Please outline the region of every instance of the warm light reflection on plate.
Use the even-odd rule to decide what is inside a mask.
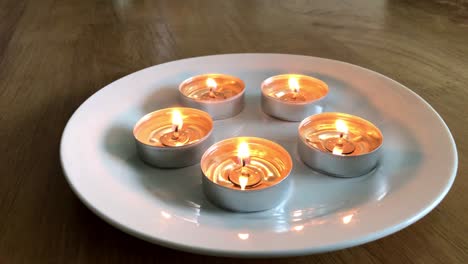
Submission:
[[[243,240],[247,240],[249,238],[249,234],[247,233],[238,233],[238,235],[239,239]]]
[[[161,214],[164,218],[168,219],[172,217],[171,214],[168,213],[164,211],[161,211]]]
[[[301,210],[297,210],[293,212],[293,216],[296,217],[302,216],[303,212]]]
[[[344,224],[349,224],[352,220],[354,214],[350,214],[345,216],[342,218],[343,225]]]
[[[302,231],[304,229],[304,225],[296,225],[298,226],[294,226],[293,229],[295,231]]]

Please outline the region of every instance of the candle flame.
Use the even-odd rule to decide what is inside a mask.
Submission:
[[[337,119],[335,122],[335,126],[337,130],[338,131],[344,134],[347,134],[348,132],[348,127],[344,121],[340,119]]]
[[[242,167],[241,170],[242,172],[245,168],[244,167],[249,163],[250,159],[250,150],[248,144],[245,142],[241,142],[238,146],[238,159],[239,165],[243,166]],[[241,188],[241,190],[245,190],[246,185],[247,186],[249,178],[248,175],[244,175],[244,173],[241,173],[243,174],[239,176],[239,185]]]
[[[238,146],[238,157],[240,165],[243,166],[247,165],[249,161],[250,157],[250,152],[248,144],[245,142],[241,142]]]
[[[340,119],[337,119],[335,122],[335,126],[337,131],[341,133],[340,137],[340,141],[348,132],[348,127],[344,121]],[[337,145],[334,146],[332,153],[336,155],[342,155],[344,149],[343,148],[343,144],[338,141]]]
[[[245,190],[245,186],[246,187],[248,183],[248,179],[249,179],[247,176],[241,175],[239,177],[239,184],[241,188],[241,190]]]
[[[290,89],[295,93],[298,93],[300,88],[298,79],[295,77],[290,77],[288,80],[288,84]]]
[[[215,80],[212,78],[207,78],[206,80],[206,84],[210,89],[211,90],[213,91],[214,90],[217,88],[217,84]]]
[[[183,125],[183,120],[181,112],[178,110],[173,110],[172,115],[172,124],[174,128],[175,131],[180,131]]]

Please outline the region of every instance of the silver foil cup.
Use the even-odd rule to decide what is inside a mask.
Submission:
[[[303,162],[310,167],[318,171],[332,176],[341,177],[354,177],[364,175],[372,171],[378,164],[381,153],[381,148],[383,141],[383,136],[379,129],[369,122],[359,117],[341,113],[323,113],[304,119],[299,126],[298,152]],[[347,155],[337,155],[332,153],[324,147],[323,141],[317,139],[319,135],[323,138],[333,135],[334,122],[338,119],[344,120],[348,125],[350,132],[354,133],[355,153]]]
[[[233,76],[222,74],[205,74],[189,78],[180,84],[179,89],[180,100],[182,105],[193,108],[199,109],[208,113],[209,113],[214,120],[219,120],[232,117],[240,113],[244,107],[244,101],[245,83],[240,79]],[[207,91],[206,81],[209,77],[216,81],[218,87],[216,92],[225,93],[227,97],[225,99],[213,100],[202,99],[203,93]]]
[[[207,148],[213,144],[213,135],[212,137],[213,122],[210,116],[206,113],[197,109],[176,107],[178,108],[168,108],[160,110],[147,114],[137,122],[133,131],[138,155],[144,162],[150,165],[161,168],[178,168],[193,165],[199,162],[201,157]],[[170,113],[175,109],[179,110],[184,117],[184,126],[193,127],[202,135],[194,142],[187,145],[173,147],[163,146],[160,142],[148,140],[152,132],[158,134],[158,128],[171,126]],[[161,129],[159,135],[164,133],[169,129]]]
[[[320,80],[309,76],[294,74],[285,74],[271,77],[267,79],[262,83],[261,88],[262,93],[261,100],[262,109],[267,114],[276,118],[287,121],[300,121],[311,115],[320,113],[324,110],[323,99],[328,93],[328,88],[327,84]],[[288,85],[288,78],[296,78],[300,84],[299,94],[302,94],[304,101],[290,101],[282,100],[281,96],[291,91]]]
[[[212,146],[206,151],[201,160],[202,179],[203,190],[209,201],[220,207],[231,211],[242,212],[251,212],[267,210],[277,206],[287,199],[291,186],[289,175],[292,169],[292,159],[286,150],[276,143],[264,139],[252,137],[240,137],[223,140],[217,143]],[[251,147],[251,160],[258,164],[262,163],[261,159],[268,161],[269,166],[274,166],[278,174],[274,176],[263,177],[261,182],[249,188],[243,189],[231,182],[229,176],[224,176],[223,168],[231,169],[236,165],[225,160],[235,160],[237,153],[237,147],[240,142],[247,142]],[[215,171],[219,172],[219,176],[213,176]],[[267,173],[264,176],[271,174]]]
[[[267,189],[259,190],[245,190],[243,191],[230,189],[219,185],[213,182],[206,177],[203,177],[202,185],[204,193],[209,200],[214,204],[220,207],[231,211],[240,212],[252,212],[268,210],[277,206],[288,197],[289,191],[291,186],[289,177],[286,178],[278,184]]]
[[[148,145],[142,143],[136,140],[137,153],[144,162],[150,165],[160,168],[178,168],[190,166],[199,163],[200,159],[204,152],[209,146],[213,144],[213,138],[211,134],[202,141],[198,143],[191,145],[174,148],[165,148],[155,147]]]

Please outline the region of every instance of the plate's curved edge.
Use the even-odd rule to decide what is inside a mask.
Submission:
[[[450,184],[438,198],[428,207],[424,211],[414,215],[406,221],[397,226],[393,226],[386,229],[377,231],[366,236],[331,247],[327,245],[321,247],[292,250],[278,251],[237,251],[233,250],[229,251],[202,247],[193,247],[150,236],[128,227],[118,222],[103,214],[83,197],[75,188],[66,177],[69,184],[72,190],[85,205],[90,210],[106,222],[129,235],[134,236],[147,242],[174,249],[191,253],[222,257],[257,258],[286,257],[301,256],[329,252],[357,246],[371,242],[382,238],[397,232],[411,225],[425,216],[435,208],[444,198],[452,186],[455,176]],[[61,164],[63,168],[63,162],[61,159]]]
[[[313,248],[304,248],[292,250],[278,251],[237,251],[233,250],[229,251],[202,247],[201,246],[193,247],[150,236],[128,227],[114,220],[101,212],[96,208],[84,197],[78,191],[67,174],[65,170],[63,158],[64,139],[66,136],[69,126],[77,115],[92,97],[99,94],[108,87],[130,76],[143,71],[148,71],[155,67],[175,62],[171,61],[141,69],[137,71],[122,77],[107,85],[97,91],[83,102],[74,112],[70,117],[62,133],[60,144],[60,162],[67,182],[72,190],[85,205],[95,214],[113,226],[121,230],[130,235],[135,236],[143,240],[170,248],[197,254],[232,257],[253,258],[285,257],[306,255],[333,251],[356,246],[371,242],[379,239],[399,231],[418,221],[434,209],[445,197],[451,188],[455,180],[458,168],[458,156],[456,144],[452,134],[446,123],[439,114],[427,101],[410,89],[394,80],[378,72],[351,63],[324,58],[320,57],[295,54],[269,53],[231,53],[229,54],[224,54],[185,58],[180,60],[201,59],[210,57],[236,55],[237,56],[267,55],[280,56],[293,56],[325,60],[335,63],[345,64],[377,75],[403,88],[424,103],[426,107],[434,113],[443,125],[452,144],[452,153],[454,162],[451,175],[447,184],[441,193],[433,200],[429,204],[426,208],[409,217],[398,225],[389,227],[360,237],[341,244],[329,245]]]

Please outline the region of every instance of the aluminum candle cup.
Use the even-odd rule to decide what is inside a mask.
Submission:
[[[303,120],[299,126],[299,132],[298,149],[301,159],[309,166],[314,169],[334,176],[343,177],[353,177],[363,175],[370,172],[378,163],[383,141],[383,136],[380,130],[370,122],[356,116],[342,113],[324,113],[311,116]]]
[[[321,113],[323,109],[322,100],[328,93],[328,88],[327,84],[320,80],[309,76],[294,74],[285,74],[271,77],[265,80],[261,85],[262,97],[261,101],[263,110],[265,113],[276,118],[288,121],[300,121],[310,115]]]
[[[213,143],[212,136],[213,122],[208,113],[196,109],[190,108],[175,107],[155,111],[146,115],[139,120],[135,126],[133,132],[136,143],[137,151],[141,159],[148,164],[161,168],[176,168],[188,166],[198,163],[205,150]]]
[[[201,169],[203,173],[203,190],[208,199],[213,203],[221,207],[232,211],[245,212],[249,212],[260,211],[270,209],[276,206],[286,199],[290,188],[290,182],[289,177],[292,167],[292,159],[286,150],[279,145],[271,141],[260,138],[250,137],[240,137],[223,140],[217,143],[212,146],[206,151],[201,160]]]
[[[183,105],[199,109],[205,111],[211,115],[214,120],[226,119],[236,115],[244,108],[244,97],[245,85],[243,81],[237,77],[221,74],[205,74],[190,78],[181,83],[179,87],[181,101]]]

